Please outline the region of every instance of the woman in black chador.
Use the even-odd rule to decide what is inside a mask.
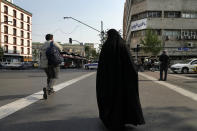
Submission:
[[[115,29],[110,29],[107,33],[108,37],[105,43],[103,44],[99,59],[96,84],[97,98],[99,113],[100,118],[104,124],[109,130],[116,131],[122,131],[125,124],[140,125],[145,123],[144,119],[139,98],[138,85],[138,75],[134,67],[134,64],[129,51],[127,48],[125,43],[119,34]]]

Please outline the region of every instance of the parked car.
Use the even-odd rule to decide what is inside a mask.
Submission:
[[[22,67],[22,63],[20,62],[2,62],[1,65],[3,69],[21,69]]]
[[[85,69],[97,69],[98,67],[98,62],[92,62],[94,63],[89,63],[84,65]]]
[[[20,69],[32,69],[34,67],[33,62],[22,62],[22,65]]]
[[[194,69],[197,65],[197,59],[189,59],[185,61],[184,61],[181,63],[179,63],[171,65],[170,70],[171,68],[172,72],[177,73],[182,73],[187,74],[185,73],[190,73],[194,72]]]

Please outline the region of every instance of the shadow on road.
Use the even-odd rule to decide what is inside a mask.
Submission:
[[[197,131],[197,125],[196,127],[197,117],[197,110],[195,110],[185,107],[174,107],[156,108],[151,107],[143,109],[144,113],[145,121],[146,121],[146,125],[144,125],[138,128],[136,131]],[[132,129],[131,131],[133,131]]]
[[[159,80],[157,80],[137,80],[142,82],[144,82],[142,81],[147,82],[157,81]]]
[[[107,131],[98,118],[79,118],[75,117],[77,118],[70,118],[65,120],[61,120],[43,121],[37,122],[25,123],[11,124],[11,126],[8,122],[7,124],[0,127],[0,130],[5,131]],[[6,126],[9,125],[9,127]]]

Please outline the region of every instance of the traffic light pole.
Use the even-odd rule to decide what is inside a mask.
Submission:
[[[62,17],[65,19],[72,19],[90,28],[100,33],[101,35],[101,41],[103,45],[104,32],[103,29],[103,23],[101,20],[101,31],[100,31],[97,29],[83,22],[72,17]]]

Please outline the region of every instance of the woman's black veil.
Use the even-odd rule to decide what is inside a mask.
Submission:
[[[121,128],[125,124],[132,124],[136,125],[140,124],[144,124],[144,120],[142,112],[139,98],[138,85],[138,75],[134,67],[133,61],[130,53],[124,41],[121,37],[119,33],[114,29],[110,29],[107,33],[107,39],[103,45],[101,50],[97,72],[96,88],[97,94],[97,100],[99,111],[99,116],[102,121],[107,128],[112,129]]]

